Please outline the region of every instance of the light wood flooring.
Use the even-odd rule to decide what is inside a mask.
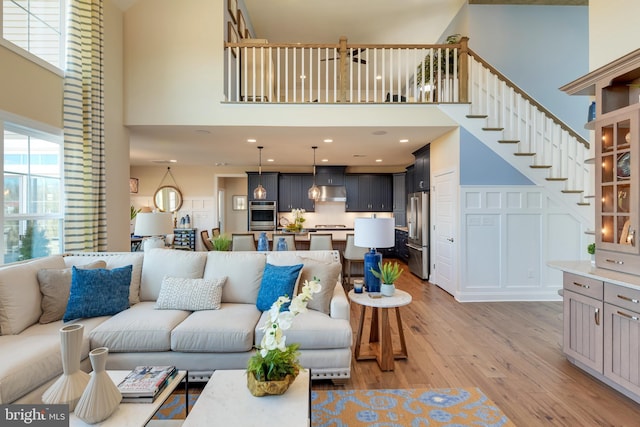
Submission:
[[[550,302],[458,303],[447,293],[436,286],[422,281],[408,271],[405,264],[405,271],[395,286],[412,294],[413,302],[401,310],[409,359],[396,361],[394,371],[382,372],[375,361],[352,361],[351,379],[345,385],[335,385],[328,381],[313,381],[312,389],[446,388],[463,387],[479,387],[519,427],[545,426],[626,426],[640,426],[640,405],[588,375],[568,362],[562,352],[562,302]],[[354,337],[361,311],[361,306],[351,304],[351,315]],[[391,327],[396,332],[394,320]]]

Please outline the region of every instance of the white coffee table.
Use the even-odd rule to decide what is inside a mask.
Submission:
[[[404,291],[396,289],[393,296],[372,298],[368,292],[356,293],[352,290],[347,294],[351,301],[362,306],[354,353],[356,360],[367,360],[376,359],[381,371],[390,371],[394,369],[394,359],[406,359],[408,356],[399,307],[410,304],[412,300],[411,295]],[[371,307],[372,313],[368,347],[372,348],[374,352],[363,352],[361,344],[365,317],[366,307]],[[395,309],[397,326],[400,342],[400,348],[399,352],[393,352],[390,323],[388,310]]]
[[[228,427],[259,427],[270,425],[281,427],[302,427],[310,425],[310,376],[308,370],[301,370],[295,381],[283,395],[256,397],[252,395],[248,389],[245,370],[216,370],[207,384],[184,422],[183,427],[221,426]]]
[[[76,417],[74,413],[70,414],[70,427],[98,426],[129,427],[138,427],[145,426],[151,419],[162,405],[185,377],[187,371],[179,371],[155,400],[151,403],[121,403],[118,408],[111,416],[101,423],[95,424],[88,424]],[[131,370],[108,370],[107,372],[115,383],[118,385]]]

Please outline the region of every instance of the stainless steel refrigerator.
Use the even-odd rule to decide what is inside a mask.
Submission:
[[[422,279],[429,280],[429,192],[417,192],[408,195],[406,213],[407,217],[409,258],[408,265],[411,272]]]

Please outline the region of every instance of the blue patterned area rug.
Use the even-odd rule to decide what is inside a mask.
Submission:
[[[514,427],[513,423],[504,415],[500,409],[477,388],[454,389],[409,389],[363,390],[322,390],[312,391],[312,427],[333,427],[380,426],[391,427],[420,426],[505,426]]]
[[[421,427],[425,426],[456,427],[468,426],[481,427],[515,427],[496,405],[477,388],[454,389],[403,389],[361,390],[312,390],[311,394],[312,404],[311,427],[359,427],[363,426],[376,427]],[[185,392],[176,392],[167,399],[154,418],[159,419],[185,419]],[[190,408],[194,405],[201,390],[190,388],[189,394]]]

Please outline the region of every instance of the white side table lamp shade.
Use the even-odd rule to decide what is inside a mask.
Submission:
[[[144,239],[144,251],[157,247],[163,248],[165,244],[163,236],[169,234],[173,233],[173,227],[172,214],[167,212],[154,212],[150,213],[138,213],[135,226],[135,234],[139,236],[148,237],[147,239]]]
[[[395,244],[394,218],[373,218],[356,218],[354,221],[354,242],[355,246],[371,248],[371,251],[365,254],[364,259],[365,284],[368,292],[380,292],[380,280],[373,275],[370,270],[372,268],[379,272],[378,264],[382,261],[382,255],[376,251],[376,248],[382,248],[393,247]]]

